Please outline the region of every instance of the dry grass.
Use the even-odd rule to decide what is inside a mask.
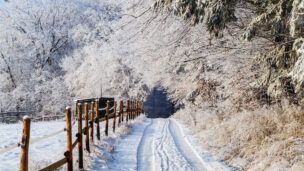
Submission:
[[[214,101],[217,99],[216,86],[217,88],[218,84],[216,81],[212,80],[207,80],[203,79],[199,81],[198,86],[199,94],[202,98],[202,100],[207,101],[207,100]]]
[[[220,159],[224,160],[229,164],[241,170],[296,170],[304,167],[304,111],[300,108],[290,106],[281,108],[276,107],[259,109],[255,111],[245,111],[237,113],[228,113],[222,114],[222,120],[216,115],[207,115],[208,111],[204,110],[197,111],[196,116],[200,118],[200,123],[194,126],[193,132],[201,141],[203,146],[207,148]],[[176,117],[180,117],[184,119],[182,115],[177,114]]]

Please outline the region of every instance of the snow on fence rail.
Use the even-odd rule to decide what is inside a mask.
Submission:
[[[70,107],[67,107],[65,111],[66,122],[67,142],[67,149],[64,153],[64,157],[56,162],[55,162],[44,168],[40,169],[40,171],[48,171],[55,170],[61,167],[65,164],[67,164],[67,171],[73,171],[73,150],[78,144],[78,168],[83,170],[83,136],[84,134],[85,146],[85,150],[90,154],[90,141],[93,142],[94,138],[94,123],[96,127],[96,138],[100,141],[100,128],[99,123],[105,121],[105,135],[108,136],[109,124],[109,119],[113,119],[113,132],[115,132],[115,128],[122,122],[127,122],[131,119],[134,119],[142,113],[143,113],[143,101],[135,100],[127,100],[126,105],[124,105],[124,101],[119,101],[119,108],[117,111],[117,102],[112,98],[94,98],[90,99],[76,100],[76,108],[75,113],[77,120],[78,131],[76,135],[76,140],[72,143],[72,111]],[[30,117],[25,116],[23,119],[23,128],[22,139],[20,145],[21,149],[20,166],[20,171],[28,171],[28,159],[30,140],[30,125],[31,121]],[[82,125],[84,120],[84,128]]]
[[[60,119],[64,118],[64,115],[53,115],[49,116],[39,116],[32,119],[32,121],[36,122],[39,121],[51,121]]]

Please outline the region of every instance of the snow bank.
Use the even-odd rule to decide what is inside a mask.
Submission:
[[[231,168],[230,168],[223,163],[222,163],[217,160],[206,150],[204,150],[200,144],[200,142],[194,137],[190,135],[190,133],[189,129],[180,124],[177,120],[173,119],[172,120],[178,127],[179,131],[180,131],[182,136],[185,140],[188,145],[191,149],[191,150],[201,161],[204,165],[207,170],[210,171],[229,171],[233,169]]]
[[[42,164],[50,163],[62,158],[64,152],[66,148],[65,143],[66,145],[66,138],[64,138],[67,132],[64,132],[65,122],[61,121],[54,121],[52,122],[35,122],[31,123],[31,134],[29,152],[29,164],[30,170],[37,170],[41,165],[46,166]],[[2,137],[0,140],[0,170],[14,171],[19,169],[20,149],[17,144],[21,142],[22,128],[22,122],[17,124],[0,124],[0,133]],[[51,134],[56,133],[55,136]]]

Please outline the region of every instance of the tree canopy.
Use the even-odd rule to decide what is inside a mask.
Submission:
[[[193,26],[203,23],[212,37],[218,38],[225,36],[227,30],[234,32],[237,29],[242,31],[242,37],[246,40],[251,40],[255,38],[259,38],[264,39],[272,43],[271,49],[266,54],[261,54],[258,58],[258,63],[264,70],[260,77],[260,87],[267,87],[268,94],[275,96],[282,97],[284,93],[291,94],[296,94],[301,99],[303,99],[303,78],[295,80],[292,75],[294,69],[304,64],[299,61],[303,55],[300,51],[303,43],[302,39],[304,31],[304,1],[302,0],[157,0],[154,5],[154,9],[158,11],[166,9],[169,11],[182,18],[188,23]],[[280,89],[279,93],[276,89]]]

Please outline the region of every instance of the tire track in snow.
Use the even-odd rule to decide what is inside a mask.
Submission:
[[[171,135],[172,135],[174,142],[176,146],[180,152],[186,159],[190,165],[195,169],[193,170],[207,170],[202,160],[202,159],[186,140],[184,135],[182,131],[174,121],[173,123],[171,119],[168,119],[169,124],[170,122],[169,129]]]
[[[161,137],[157,139],[158,143],[156,148],[158,156],[160,160],[160,162],[161,170],[168,170],[169,162],[169,158],[166,152],[165,153],[164,144],[165,140],[167,131],[166,130],[166,122],[162,127],[161,135],[162,135]]]
[[[151,120],[149,125],[145,128],[144,132],[137,149],[137,170],[155,170],[154,166],[155,162],[155,152],[153,148],[150,147],[154,146],[155,141],[153,136],[152,136],[154,132],[153,128],[150,127],[155,123],[153,122],[155,121]],[[145,151],[150,151],[151,155],[149,156],[144,155],[148,152]]]
[[[157,119],[148,119],[142,124],[136,125],[132,131],[132,133],[121,140],[117,147],[116,151],[113,155],[113,160],[110,160],[107,168],[102,169],[97,165],[91,170],[106,170],[113,171],[111,170],[131,171],[135,170],[142,171],[190,171],[206,171],[203,162],[186,141],[181,130],[179,129],[177,124],[171,121],[171,119],[165,119],[159,118]]]
[[[174,162],[171,161],[182,161],[180,160],[181,158],[185,159],[179,153],[177,149],[175,152],[174,148],[167,148],[170,147],[174,147],[175,145],[173,141],[172,140],[172,136],[170,136],[169,127],[169,120],[165,120],[165,122],[163,126],[163,130],[161,134],[161,139],[159,147],[162,147],[158,149],[160,150],[163,157],[161,155],[160,157],[162,161],[160,162],[166,162],[165,168],[162,168],[162,170],[166,170],[180,169],[180,167]],[[174,154],[176,155],[171,155]],[[189,167],[190,169],[190,166]]]
[[[153,119],[150,125],[145,129],[144,134],[139,145],[137,155],[137,170],[147,171],[148,170],[176,171],[179,170],[198,170],[200,171],[205,170],[204,165],[195,157],[197,156],[191,153],[193,152],[190,147],[186,147],[188,144],[182,141],[186,141],[180,136],[173,135],[173,133],[178,134],[182,134],[177,132],[179,130],[172,126],[170,119]],[[185,153],[185,150],[190,151]]]

